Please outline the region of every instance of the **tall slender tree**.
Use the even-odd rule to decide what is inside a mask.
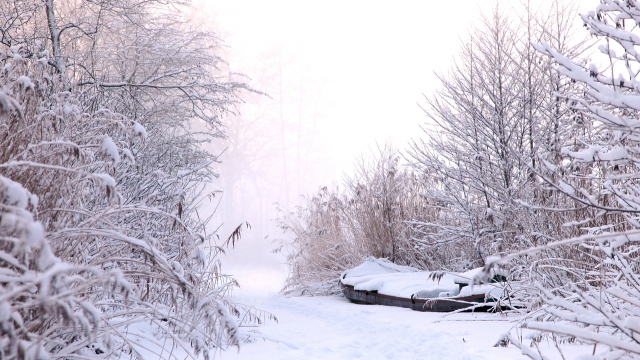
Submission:
[[[560,36],[565,36],[568,13],[558,17],[558,25],[553,25],[529,7],[521,21],[515,22],[495,8],[492,16],[484,19],[483,27],[474,30],[470,40],[463,49],[461,60],[454,67],[449,76],[439,76],[443,86],[433,97],[428,99],[426,112],[432,125],[425,126],[426,140],[414,143],[412,153],[415,165],[424,171],[436,171],[438,182],[429,186],[426,196],[443,205],[448,210],[441,213],[443,218],[423,226],[424,237],[423,246],[431,247],[450,242],[465,242],[475,247],[475,253],[467,255],[467,262],[454,264],[454,268],[482,265],[487,256],[555,238],[563,231],[559,221],[549,221],[548,215],[540,212],[536,209],[547,201],[535,169],[541,166],[537,159],[538,151],[550,149],[549,137],[546,130],[565,113],[552,113],[550,109],[564,110],[565,106],[554,93],[554,86],[570,86],[570,81],[560,79],[549,71],[551,63],[531,49],[530,42],[550,38],[547,29],[557,28]]]

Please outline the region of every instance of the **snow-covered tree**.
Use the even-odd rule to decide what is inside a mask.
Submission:
[[[549,185],[574,203],[576,208],[585,208],[591,211],[578,222],[583,234],[511,255],[509,258],[545,249],[571,246],[574,251],[582,253],[591,266],[585,267],[578,263],[564,263],[561,269],[573,280],[554,286],[539,284],[541,298],[544,302],[543,313],[527,322],[526,327],[550,334],[554,340],[577,341],[593,345],[593,354],[606,359],[627,359],[640,357],[638,317],[640,310],[638,302],[640,285],[637,263],[640,203],[638,159],[640,100],[637,75],[640,68],[640,60],[636,48],[640,43],[637,27],[640,22],[640,3],[633,1],[604,0],[595,10],[581,16],[590,34],[599,39],[598,48],[600,55],[594,55],[589,65],[576,62],[547,43],[536,44],[536,49],[553,59],[560,74],[581,85],[583,91],[563,91],[558,94],[567,100],[575,115],[573,138],[561,148],[562,161],[559,165],[549,162],[541,174]],[[521,343],[516,336],[508,338],[534,359],[544,359],[544,355]],[[536,336],[533,347],[544,336]]]
[[[238,89],[245,87],[215,68],[222,62],[214,53],[218,42],[213,34],[198,30],[181,16],[182,2],[164,1],[57,2],[57,0],[3,2],[0,6],[2,23],[0,45],[0,338],[0,357],[35,359],[48,355],[69,358],[127,353],[142,357],[172,358],[173,348],[181,345],[184,356],[212,356],[216,349],[241,343],[239,316],[248,321],[256,320],[255,314],[231,303],[225,296],[236,281],[222,274],[216,258],[220,248],[210,246],[212,235],[205,227],[210,216],[197,211],[205,184],[216,176],[209,166],[217,159],[199,147],[212,136],[222,136],[220,121],[238,98]],[[145,323],[149,331],[135,331]],[[195,133],[194,128],[208,130]]]
[[[423,238],[417,243],[426,249],[454,242],[471,247],[473,251],[466,250],[458,262],[449,266],[460,269],[466,267],[483,265],[486,257],[554,239],[565,230],[561,226],[563,214],[541,212],[539,208],[556,199],[549,198],[541,183],[534,173],[540,166],[536,154],[541,151],[553,153],[559,137],[554,131],[558,123],[567,117],[566,105],[552,94],[559,88],[574,85],[550,71],[550,62],[530,48],[529,42],[551,38],[558,47],[571,49],[571,55],[575,56],[579,48],[570,47],[566,40],[570,33],[567,24],[568,13],[560,14],[552,21],[528,8],[523,18],[518,21],[502,14],[497,7],[491,17],[484,18],[483,26],[472,31],[471,38],[464,46],[459,60],[447,76],[441,75],[442,88],[432,97],[427,99],[426,113],[431,122],[425,126],[426,139],[413,144],[412,151],[415,166],[434,175],[436,182],[426,185],[426,196],[442,206],[441,217],[434,222],[423,224]]]

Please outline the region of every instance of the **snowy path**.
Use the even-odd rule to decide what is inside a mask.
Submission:
[[[276,293],[282,275],[276,272],[249,273],[235,273],[243,287],[236,295],[239,301],[273,313],[278,317],[279,323],[270,322],[258,329],[267,340],[243,345],[239,353],[232,349],[220,355],[221,359],[433,359],[525,359],[515,347],[497,348],[493,346],[500,336],[514,324],[499,319],[496,315],[480,314],[459,314],[443,318],[441,313],[422,313],[395,307],[359,305],[349,303],[346,299],[337,297],[306,297],[286,298]]]

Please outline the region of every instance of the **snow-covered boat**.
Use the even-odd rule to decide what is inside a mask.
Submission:
[[[494,307],[495,299],[499,298],[502,288],[496,284],[489,283],[470,285],[482,269],[476,269],[460,274],[450,274],[427,272],[413,268],[394,264],[385,259],[370,258],[358,267],[346,271],[342,274],[340,282],[345,297],[353,303],[395,306],[407,308],[419,311],[449,312],[467,308],[475,310],[487,310]]]

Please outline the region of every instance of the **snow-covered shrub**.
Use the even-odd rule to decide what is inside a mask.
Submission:
[[[347,229],[343,228],[342,220],[344,216],[344,200],[338,189],[330,189],[323,187],[314,195],[306,198],[306,203],[302,206],[298,207],[296,213],[285,213],[281,210],[278,225],[282,232],[291,239],[280,240],[275,250],[286,255],[289,271],[283,293],[289,295],[326,295],[339,293],[338,280],[340,273],[359,261],[358,254],[352,252]]]
[[[284,214],[279,220],[280,228],[293,239],[280,242],[278,249],[286,253],[290,269],[289,277],[283,291],[288,294],[313,295],[339,293],[338,278],[343,271],[356,266],[368,257],[386,258],[397,264],[412,266],[424,269],[443,269],[442,259],[451,253],[461,250],[444,246],[426,251],[415,245],[416,230],[412,221],[419,220],[423,222],[432,220],[439,212],[421,197],[425,181],[400,164],[400,153],[388,146],[380,149],[379,157],[371,161],[362,160],[357,165],[356,175],[345,180],[345,190],[322,188],[315,194],[306,198],[306,204],[298,208],[296,213]]]
[[[416,250],[414,241],[416,234],[412,221],[432,219],[438,215],[439,211],[433,208],[421,195],[424,190],[424,183],[429,181],[428,174],[419,175],[400,163],[402,159],[400,152],[389,145],[380,148],[376,159],[368,161],[361,159],[356,165],[355,175],[345,180],[346,198],[348,203],[344,220],[346,227],[351,229],[353,238],[362,239],[364,254],[386,258],[396,264],[421,267],[439,267],[439,256],[444,255],[444,248],[428,257]]]
[[[0,3],[0,15],[6,25],[0,45],[0,358],[42,358],[49,354],[70,359],[128,354],[138,357],[170,358],[174,347],[181,346],[183,356],[212,356],[217,349],[240,344],[242,321],[258,320],[256,314],[230,302],[226,296],[236,281],[221,273],[216,256],[221,249],[209,246],[213,234],[207,232],[207,215],[197,212],[203,185],[215,176],[208,167],[216,158],[201,149],[202,135],[195,135],[190,126],[198,121],[209,135],[220,136],[220,119],[235,100],[240,83],[224,82],[214,68],[218,63],[212,34],[193,31],[166,2],[111,1],[108,5],[82,1],[69,5],[48,0]]]
[[[104,288],[105,295],[119,294],[126,299],[128,285],[122,278],[122,274],[115,271],[100,274],[89,266],[77,266],[63,262],[53,254],[41,223],[35,220],[33,212],[37,207],[38,198],[30,193],[20,184],[0,175],[0,249],[1,253],[0,304],[0,355],[4,358],[38,359],[45,358],[50,351],[59,346],[54,342],[59,338],[66,339],[65,344],[72,352],[102,340],[101,328],[101,313],[82,294],[96,287]]]
[[[536,49],[555,61],[559,73],[582,86],[581,91],[563,91],[557,94],[565,99],[574,113],[573,135],[560,150],[562,160],[558,163],[549,162],[539,173],[550,187],[573,203],[579,220],[567,225],[578,227],[582,234],[509,255],[502,262],[522,256],[531,256],[537,252],[569,247],[583,257],[574,257],[573,262],[556,259],[555,269],[568,275],[564,282],[537,284],[543,306],[540,312],[534,313],[524,326],[539,331],[529,346],[512,334],[508,339],[533,359],[545,359],[545,355],[537,352],[537,343],[549,335],[553,341],[578,342],[593,344],[592,353],[599,358],[614,359],[634,359],[640,356],[638,317],[640,313],[640,280],[637,262],[638,256],[640,198],[638,149],[639,141],[640,92],[637,76],[640,66],[637,50],[640,40],[637,27],[640,22],[640,4],[636,1],[603,0],[595,10],[581,16],[585,26],[599,41],[598,48],[601,54],[593,56],[590,64],[576,62],[548,44],[535,45]],[[542,161],[548,159],[542,154]]]

